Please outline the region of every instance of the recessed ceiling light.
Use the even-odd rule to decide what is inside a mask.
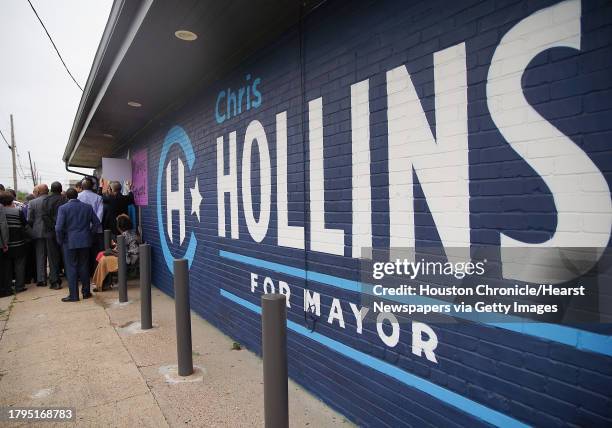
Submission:
[[[104,133],[103,136],[107,138],[113,138],[113,135],[108,133]]]
[[[197,34],[187,30],[178,30],[173,34],[179,39],[186,41],[193,41],[197,39],[198,38]]]
[[[138,108],[142,106],[142,104],[138,102],[134,101],[129,101],[127,104],[132,107]]]

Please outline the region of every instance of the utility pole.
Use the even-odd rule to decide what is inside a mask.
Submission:
[[[28,151],[29,162],[30,164],[31,176],[33,184],[33,186],[36,186],[36,178],[35,176],[31,158],[30,151]]]
[[[16,155],[16,147],[14,133],[13,119],[13,115],[11,113],[10,117],[11,131],[11,145],[12,159],[13,181],[13,186],[16,193],[17,191],[17,178]]]

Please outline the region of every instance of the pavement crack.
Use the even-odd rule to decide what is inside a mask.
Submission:
[[[140,394],[135,394],[110,400],[104,401],[101,402],[93,405],[84,407],[83,409],[89,409],[101,407],[106,406],[110,404],[117,404],[125,400],[131,399],[133,398],[147,395],[147,393],[138,393]]]
[[[14,305],[15,300],[14,296],[13,299],[9,305],[6,312],[6,316],[3,328],[0,332],[0,341],[2,340],[4,333],[8,328],[8,325],[11,313]]]

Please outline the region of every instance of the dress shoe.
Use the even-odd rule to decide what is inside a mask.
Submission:
[[[38,282],[37,285],[39,287],[43,287],[47,286],[46,282]]]
[[[74,299],[68,296],[69,297],[62,298],[61,301],[64,302],[78,302],[79,300],[78,298]]]
[[[85,293],[87,294],[83,294],[82,298],[85,300],[86,299],[88,299],[92,297],[92,294],[90,293]]]

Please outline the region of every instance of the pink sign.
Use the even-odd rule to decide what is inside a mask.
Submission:
[[[133,153],[132,158],[132,190],[136,206],[144,206],[148,205],[148,165],[147,160],[148,154],[146,149],[144,149]]]

